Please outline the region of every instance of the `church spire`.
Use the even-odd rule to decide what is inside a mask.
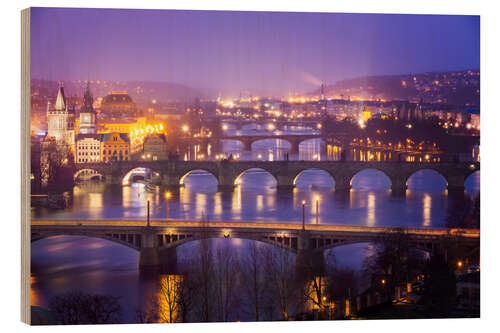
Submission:
[[[85,92],[84,93],[83,106],[83,110],[87,112],[93,112],[93,96],[90,90],[90,83],[91,82],[87,81],[87,87]]]
[[[55,110],[61,111],[66,110],[66,99],[65,97],[63,83],[61,82],[59,82],[59,88],[56,100],[55,106]]]

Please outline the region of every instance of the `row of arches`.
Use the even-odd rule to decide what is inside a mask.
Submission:
[[[289,140],[282,138],[276,138],[271,137],[267,138],[260,138],[253,141],[247,142],[243,140],[239,140],[234,138],[228,139],[222,139],[220,140],[225,147],[227,146],[228,150],[244,150],[263,149],[269,149],[269,147],[273,147],[277,149],[281,149],[290,150],[293,148],[293,144]],[[324,140],[320,138],[306,138],[306,139],[298,141],[296,149],[300,149],[302,147],[306,145],[317,145],[321,146],[326,144]]]

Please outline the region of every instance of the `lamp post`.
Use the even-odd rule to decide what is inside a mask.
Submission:
[[[165,193],[166,203],[166,210],[167,208],[166,215],[166,219],[168,222],[169,218],[169,200],[171,197],[171,192],[167,192]]]
[[[302,202],[302,230],[305,230],[305,206],[306,202],[304,199]]]
[[[147,200],[147,227],[151,226],[150,225],[150,202],[151,201]]]
[[[316,196],[316,224],[319,224],[319,196]]]

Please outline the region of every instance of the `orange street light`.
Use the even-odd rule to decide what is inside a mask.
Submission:
[[[166,219],[168,222],[169,218],[169,209],[170,211],[169,204],[169,199],[170,199],[172,195],[171,192],[167,191],[165,194],[167,210]]]

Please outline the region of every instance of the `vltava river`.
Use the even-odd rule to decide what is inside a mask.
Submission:
[[[186,220],[283,222],[301,223],[301,201],[306,200],[306,223],[315,223],[315,198],[319,198],[319,224],[335,224],[365,226],[392,226],[432,228],[444,226],[449,199],[446,190],[446,182],[441,176],[430,170],[420,171],[410,178],[408,185],[409,189],[405,197],[393,197],[390,192],[390,181],[381,171],[367,170],[360,173],[353,178],[353,189],[347,194],[334,192],[334,180],[322,170],[311,170],[304,172],[297,181],[297,187],[290,193],[277,193],[275,179],[262,170],[250,170],[241,177],[241,184],[232,192],[217,192],[217,181],[210,174],[203,172],[193,172],[185,179],[185,187],[174,193],[169,202],[170,219]],[[120,296],[124,312],[124,322],[134,322],[134,313],[152,287],[150,282],[141,280],[138,270],[138,253],[132,249],[105,240],[74,236],[55,236],[33,243],[31,247],[32,265],[32,305],[47,306],[51,296],[68,291],[81,290],[85,292]],[[158,190],[148,192],[143,184],[133,183],[129,186],[110,187],[100,183],[82,183],[74,188],[74,202],[71,208],[63,210],[32,209],[32,218],[87,219],[121,218],[126,219],[145,219],[147,199],[151,202],[151,215],[153,219],[166,219],[167,210],[164,194]],[[279,158],[283,153],[283,142],[270,140],[255,143],[252,152],[241,153],[237,142],[224,142],[224,150],[236,154],[240,153],[242,158]],[[359,269],[365,254],[367,243],[340,247],[333,250],[338,265]],[[318,140],[312,140],[300,145],[300,159],[312,159],[323,151]],[[479,171],[467,178],[466,191],[472,195],[479,193]],[[242,249],[247,241],[235,239],[213,241],[223,242],[228,250]],[[195,244],[189,243],[178,248],[178,258],[188,258],[191,254]]]

